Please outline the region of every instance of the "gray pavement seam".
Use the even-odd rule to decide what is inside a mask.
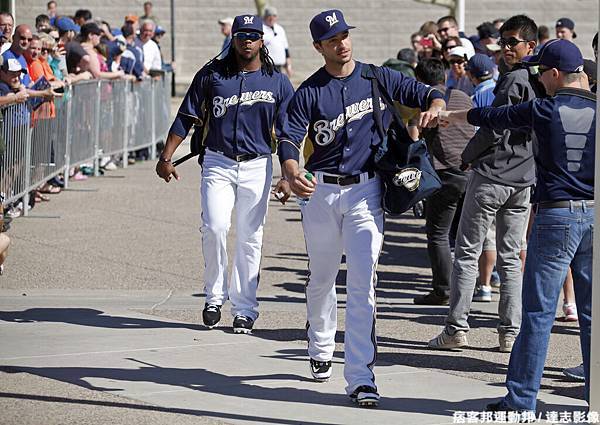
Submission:
[[[174,292],[174,288],[171,288],[167,296],[161,301],[155,304],[151,307],[151,311],[154,312],[156,308],[164,304],[169,301],[169,300],[172,296]]]

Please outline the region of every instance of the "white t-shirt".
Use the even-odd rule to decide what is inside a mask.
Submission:
[[[263,24],[263,30],[264,34],[263,36],[264,42],[275,65],[282,66],[286,64],[286,51],[289,47],[287,37],[285,31],[281,25],[275,23],[273,28]]]
[[[11,47],[11,43],[9,42],[5,42],[0,48],[0,55],[4,53],[6,51]]]
[[[143,45],[144,63],[144,68],[147,70],[162,70],[162,61],[159,47],[154,41],[150,39]]]

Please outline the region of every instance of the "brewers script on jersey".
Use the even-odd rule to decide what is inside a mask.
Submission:
[[[288,108],[289,130],[280,141],[279,153],[282,163],[289,159],[298,160],[301,143],[308,129],[307,145],[304,150],[308,157],[305,168],[315,174],[318,184],[308,203],[302,207],[302,220],[309,259],[310,276],[306,291],[308,319],[309,356],[313,361],[330,362],[334,353],[337,318],[335,282],[342,254],[346,255],[347,273],[346,286],[347,294],[345,336],[345,361],[344,374],[347,384],[346,391],[352,397],[356,390],[364,386],[375,389],[372,368],[376,358],[375,319],[375,301],[376,267],[383,239],[383,212],[381,208],[381,183],[374,171],[372,160],[373,147],[382,143],[373,118],[373,103],[370,80],[360,75],[365,65],[357,62],[351,75],[342,79],[334,78],[322,67],[300,86]],[[426,110],[431,100],[442,97],[441,93],[387,68],[377,68],[391,96],[405,105]],[[341,12],[324,16],[326,24],[342,22]],[[388,126],[391,120],[390,112],[383,110],[384,126]],[[312,371],[316,380],[321,376]]]

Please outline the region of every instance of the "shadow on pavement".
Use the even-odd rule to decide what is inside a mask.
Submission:
[[[333,394],[290,386],[271,388],[248,382],[265,380],[304,381],[305,377],[283,374],[247,376],[228,376],[203,369],[166,368],[132,359],[128,359],[145,365],[137,369],[72,367],[42,367],[0,366],[0,371],[8,373],[25,373],[69,383],[93,390],[110,391],[118,395],[122,388],[117,388],[119,382],[146,382],[177,387],[187,390],[237,397],[246,400],[260,400],[286,402],[298,404],[355,408],[345,394]],[[387,397],[383,394],[378,410],[406,413],[423,413],[451,417],[455,410],[480,410],[490,399],[478,399],[453,402],[437,399],[397,398]],[[133,405],[133,408],[146,409],[154,409],[166,412],[180,413],[226,419],[243,419],[270,423],[274,422],[288,424],[298,422],[284,418],[272,418],[213,411]],[[10,393],[0,393],[0,397],[83,404],[89,402],[83,400]],[[112,388],[94,386],[87,382],[88,378],[105,379],[111,382]],[[126,408],[132,408],[131,404],[94,401],[90,403]],[[315,422],[302,421],[302,423],[311,424]]]
[[[221,412],[217,413],[213,411],[192,409],[172,408],[162,407],[153,405],[113,402],[97,400],[75,399],[71,398],[15,393],[10,393],[0,392],[0,398],[14,399],[45,402],[108,407],[149,411],[187,415],[203,417],[210,417],[222,419],[250,421],[258,421],[262,423],[272,423],[289,425],[298,424],[298,421],[290,420],[283,418],[271,418],[254,416],[232,413]],[[303,424],[312,425],[317,425],[322,422],[301,421]]]
[[[195,330],[205,330],[203,326],[185,323],[171,322],[149,319],[106,315],[100,310],[85,308],[34,308],[22,311],[0,311],[0,321],[19,323],[54,322],[59,323],[66,323],[84,326],[121,329],[171,328],[181,328]]]

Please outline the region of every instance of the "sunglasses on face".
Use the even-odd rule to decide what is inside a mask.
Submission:
[[[442,48],[443,51],[447,51],[456,47],[458,47],[458,45],[448,45]]]
[[[50,48],[42,48],[41,51],[43,53],[48,53],[46,54],[52,53],[54,49]]]
[[[454,65],[456,64],[461,65],[465,63],[465,60],[463,59],[451,59],[448,61],[450,65]]]
[[[441,28],[437,30],[438,34],[441,34],[445,32],[447,32],[453,27],[444,27],[446,28]]]
[[[255,32],[238,32],[234,34],[234,37],[238,39],[243,41],[245,40],[256,41],[260,40],[263,36],[259,33]]]
[[[541,76],[547,71],[551,70],[553,68],[542,67],[538,67],[538,75]]]
[[[21,39],[20,37],[20,41],[23,41],[30,42],[34,39],[32,38],[26,38],[22,37]]]
[[[513,48],[519,44],[520,43],[524,43],[528,41],[526,40],[520,40],[516,38],[512,37],[511,37],[507,39],[506,38],[502,38],[498,41],[498,45],[502,48],[508,47]]]

